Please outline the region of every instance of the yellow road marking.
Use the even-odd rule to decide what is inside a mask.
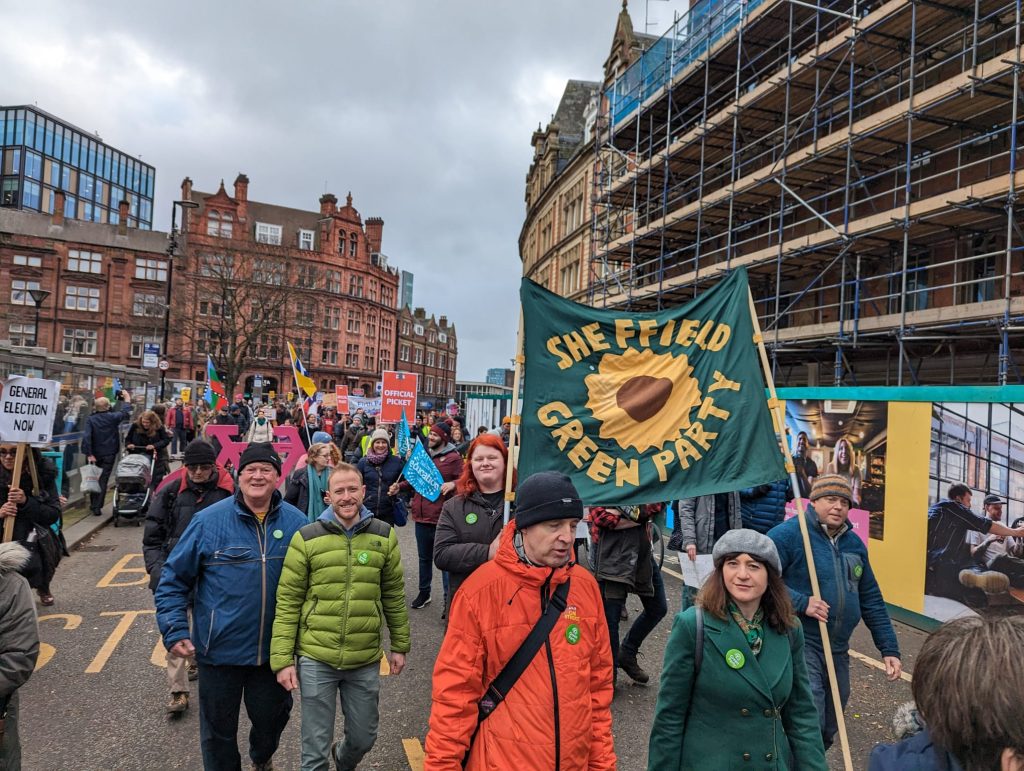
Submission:
[[[95,657],[86,669],[85,673],[100,673],[121,640],[139,615],[146,614],[154,614],[156,610],[142,610],[139,611],[100,612],[100,616],[118,616],[122,617]]]
[[[854,658],[866,664],[884,672],[886,668],[884,662],[879,661],[871,657],[853,650],[849,650],[849,655]],[[904,670],[899,677],[908,682],[912,682],[912,675]]]
[[[141,567],[127,567],[128,563],[137,558],[141,560],[143,556],[142,554],[125,554],[97,584],[97,588],[123,587],[148,584],[149,578],[144,565]],[[113,579],[122,573],[133,574],[142,574],[142,577],[131,581],[119,581],[115,583]]]
[[[64,621],[63,629],[72,630],[76,629],[80,626],[82,619],[81,615],[56,613],[39,616],[38,621],[40,622],[53,619]],[[39,642],[40,649],[34,671],[38,671],[48,663],[56,653],[56,648],[45,642]]]
[[[403,745],[411,771],[423,771],[425,760],[425,754],[421,742],[416,738],[403,739]]]

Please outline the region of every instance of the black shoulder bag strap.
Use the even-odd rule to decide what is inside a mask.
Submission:
[[[570,582],[570,578],[557,587],[551,596],[547,606],[540,618],[523,642],[489,686],[478,704],[478,723],[469,744],[470,750],[482,723],[501,703],[535,657],[543,644],[550,634],[559,616],[566,608]],[[464,768],[469,756],[469,750],[462,763]]]

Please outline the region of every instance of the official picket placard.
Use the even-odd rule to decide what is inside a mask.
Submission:
[[[0,441],[7,443],[26,443],[36,446],[44,445],[51,441],[55,415],[60,392],[60,382],[20,376],[11,376],[0,383]]]
[[[418,384],[418,374],[396,371],[383,371],[382,376],[381,406],[380,421],[384,423],[397,423],[404,412],[407,422],[413,422],[415,418]]]
[[[349,395],[349,391],[348,386],[340,385],[335,387],[336,407],[337,412],[343,414],[349,414],[349,409],[348,401]]]
[[[630,313],[581,305],[559,297],[525,278],[521,289],[525,334],[525,380],[519,479],[542,470],[562,471],[571,477],[586,504],[622,505],[658,502],[734,490],[784,478],[786,474],[770,416],[749,308],[746,272],[741,267],[689,304],[653,313]]]

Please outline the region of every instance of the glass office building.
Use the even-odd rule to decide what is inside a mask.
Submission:
[[[47,213],[53,213],[55,190],[65,191],[65,217],[117,225],[119,221],[119,205],[122,200],[129,201],[129,226],[150,230],[152,223],[155,168],[107,145],[99,138],[60,120],[32,106],[0,107],[0,206]]]

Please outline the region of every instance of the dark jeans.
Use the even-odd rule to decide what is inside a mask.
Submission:
[[[101,493],[90,493],[90,508],[93,513],[97,513],[101,511],[104,502],[108,484],[116,459],[116,455],[96,457],[95,465],[101,468],[102,472],[99,481]]]
[[[1016,588],[1020,588],[1024,587],[1024,559],[1017,558],[1007,555],[1000,555],[993,560],[990,566],[990,569],[1006,574],[1008,577],[1012,586]]]
[[[258,666],[217,666],[199,663],[200,740],[205,771],[241,771],[241,762],[237,739],[240,708],[243,701],[252,726],[249,735],[249,758],[255,764],[268,762],[277,750],[281,734],[286,726],[292,706],[292,695],[278,684],[269,664]]]
[[[436,525],[423,523],[416,521],[415,528],[419,565],[419,582],[418,589],[421,594],[431,595],[432,582],[433,556]],[[447,572],[442,572],[442,580],[445,597],[449,591],[449,580]]]
[[[174,427],[173,432],[170,452],[173,455],[183,452],[187,443],[187,433],[185,427]]]
[[[644,640],[667,613],[668,608],[663,579],[660,570],[652,558],[654,595],[640,597],[643,609],[641,613],[635,620],[621,644],[622,650],[628,654],[636,656]],[[626,601],[626,597],[620,598],[608,597],[602,587],[604,607],[609,630],[614,665],[618,665],[619,639],[619,625],[621,610]]]
[[[833,701],[823,649],[813,643],[807,643],[804,648],[809,682],[814,702],[818,712],[823,741],[826,750],[832,745],[834,737],[838,730],[838,718]],[[850,694],[849,667],[849,655],[833,653],[833,657],[842,707],[844,710]]]

